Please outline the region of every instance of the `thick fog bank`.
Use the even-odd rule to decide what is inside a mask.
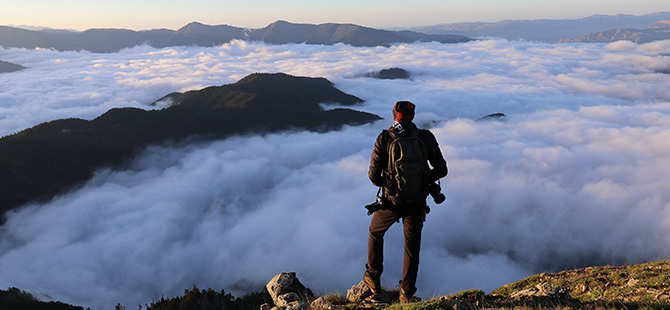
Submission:
[[[0,49],[0,59],[25,66],[26,70],[0,75],[0,135],[4,136],[52,119],[75,117],[91,119],[114,107],[132,106],[146,108],[148,104],[171,92],[198,89],[208,86],[232,83],[253,72],[283,72],[296,75],[325,77],[336,83],[336,87],[369,101],[364,110],[382,115],[388,115],[389,104],[401,97],[423,104],[423,112],[431,113],[429,120],[445,120],[459,117],[476,118],[492,112],[517,113],[543,109],[565,108],[575,109],[581,106],[610,104],[626,105],[631,101],[668,101],[670,90],[660,86],[670,81],[668,54],[670,40],[640,45],[628,42],[618,42],[607,45],[589,44],[568,44],[554,45],[493,40],[460,44],[425,44],[399,45],[388,48],[356,48],[349,46],[285,45],[269,46],[238,41],[216,47],[204,48],[182,47],[157,50],[149,47],[138,47],[111,54],[94,54],[86,52],[59,52],[48,50]],[[400,67],[410,72],[412,80],[377,80],[360,76],[365,73],[391,67]]]
[[[417,102],[417,123],[434,131],[451,171],[442,184],[448,199],[442,206],[433,204],[424,229],[418,296],[427,297],[473,288],[491,290],[534,273],[591,265],[632,263],[669,258],[670,232],[670,109],[669,68],[670,40],[643,45],[621,42],[605,45],[554,45],[501,41],[482,41],[456,45],[422,44],[375,48],[332,47],[299,45],[269,46],[239,42],[212,48],[153,49],[137,48],[107,55],[48,51],[0,50],[0,59],[23,65],[31,69],[0,76],[3,116],[0,127],[4,135],[49,119],[75,116],[91,119],[113,106],[143,106],[168,92],[229,83],[256,71],[327,77],[342,90],[367,100],[359,109],[389,117],[392,104],[399,99]],[[376,135],[391,122],[387,120],[327,133],[290,132],[148,148],[123,169],[101,170],[84,186],[42,205],[30,205],[10,214],[0,234],[0,287],[14,286],[72,303],[108,310],[119,302],[128,307],[179,294],[193,285],[223,289],[239,296],[259,288],[280,271],[296,271],[304,284],[321,293],[345,290],[363,279],[369,219],[362,206],[373,201],[376,190],[367,179],[368,160]],[[383,285],[393,288],[401,277],[402,235],[398,224],[387,235]],[[401,66],[412,74],[412,80],[377,80],[358,76],[363,72]],[[495,111],[507,114],[506,121],[474,121]]]

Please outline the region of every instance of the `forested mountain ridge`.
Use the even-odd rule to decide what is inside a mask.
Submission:
[[[172,100],[172,105],[162,110],[145,110],[134,108],[115,108],[92,120],[72,119],[62,119],[44,123],[0,139],[0,214],[30,201],[47,199],[89,178],[96,169],[121,163],[132,156],[133,152],[148,145],[180,140],[194,136],[206,139],[218,139],[234,135],[271,132],[286,130],[332,130],[346,124],[356,125],[380,119],[377,115],[342,108],[330,110],[321,109],[320,103],[330,102],[345,105],[353,105],[363,100],[336,89],[331,82],[323,78],[296,77],[284,74],[252,74],[233,84],[209,87],[201,90],[167,95],[159,100]]]
[[[290,23],[285,21],[278,21],[260,29],[250,29],[224,25],[211,26],[196,22],[189,23],[178,30],[160,29],[137,31],[125,29],[90,29],[82,32],[64,31],[35,31],[4,26],[0,26],[0,46],[7,48],[50,48],[61,51],[70,50],[85,50],[98,53],[118,52],[122,49],[145,44],[157,48],[163,48],[171,46],[214,46],[224,44],[234,40],[256,41],[271,44],[303,43],[329,45],[339,43],[349,44],[353,46],[389,46],[395,43],[413,43],[419,41],[435,41],[443,43],[455,43],[471,41],[472,39],[464,36],[446,34],[432,35],[411,31],[392,31],[376,29],[352,24],[342,24],[328,23],[319,25]]]

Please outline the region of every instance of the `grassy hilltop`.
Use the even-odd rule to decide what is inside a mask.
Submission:
[[[670,309],[670,261],[660,261],[643,264],[614,267],[610,266],[585,268],[551,274],[543,273],[499,288],[487,295],[478,290],[464,291],[451,296],[445,296],[407,305],[393,305],[384,309],[400,310],[467,309],[626,309]]]
[[[384,310],[462,310],[517,309],[521,310],[540,309],[544,310],[555,309],[559,310],[582,309],[594,310],[599,309],[645,310],[650,309],[670,309],[670,261],[660,261],[649,263],[616,267],[610,266],[592,267],[550,274],[544,273],[501,287],[488,294],[476,289],[460,292],[454,295],[438,297],[408,304],[392,304],[348,303],[340,292],[323,297],[333,304],[326,310],[352,310],[361,309]],[[269,302],[266,293],[260,292],[237,299],[223,291],[201,290],[195,287],[184,291],[184,296],[158,300],[146,305],[142,309],[165,310],[179,309],[184,310],[224,309],[229,310],[260,310],[262,304]],[[82,307],[68,305],[57,302],[46,303],[37,301],[26,293],[12,287],[9,291],[0,291],[0,309],[52,309],[83,310]],[[398,293],[397,288],[386,293],[397,302]],[[131,306],[117,305],[115,309],[135,309]]]

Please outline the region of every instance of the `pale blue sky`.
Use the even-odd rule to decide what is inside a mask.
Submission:
[[[328,1],[286,0],[238,0],[234,1],[196,0],[33,0],[0,0],[0,25],[27,25],[84,30],[90,28],[126,28],[138,30],[161,28],[177,29],[193,20],[208,24],[227,24],[240,27],[261,28],[277,20],[285,20],[297,23],[350,23],[379,28],[429,25],[469,21],[498,21],[506,19],[579,18],[595,14],[617,14],[621,13],[639,15],[662,11],[670,11],[670,1],[666,0],[434,0],[416,0],[412,1],[384,0],[359,1],[349,0]]]

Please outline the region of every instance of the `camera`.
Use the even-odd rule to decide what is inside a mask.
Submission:
[[[436,183],[433,183],[429,185],[429,193],[430,195],[433,199],[436,204],[440,204],[446,200],[446,196],[441,192],[441,187],[439,183],[440,182]]]
[[[383,203],[384,205],[383,198],[379,196],[377,196],[375,202],[367,205],[364,207],[368,210],[367,215],[369,216],[373,214],[375,212],[383,208]]]

